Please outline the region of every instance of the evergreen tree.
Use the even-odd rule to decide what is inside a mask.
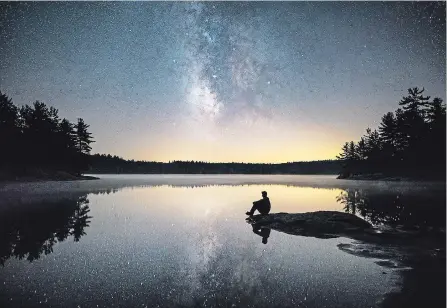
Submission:
[[[352,173],[356,168],[356,162],[358,159],[357,155],[357,151],[355,143],[352,141],[348,142],[347,142],[343,145],[341,153],[337,155],[337,159],[342,160],[342,164],[343,172],[346,176]]]
[[[432,102],[428,104],[426,112],[427,120],[427,122],[432,125],[431,126],[432,129],[436,127],[436,125],[445,126],[446,120],[446,106],[440,98],[434,98]]]
[[[361,138],[356,147],[356,156],[357,156],[359,160],[365,160],[367,157],[367,145],[364,137],[361,137]]]
[[[369,128],[367,128],[366,133],[365,139],[366,147],[366,155],[367,159],[373,162],[377,162],[379,160],[381,156],[382,144],[381,140],[380,135],[377,130],[372,130]]]
[[[82,154],[90,154],[91,149],[90,144],[94,142],[90,132],[88,132],[89,125],[85,124],[84,120],[82,118],[78,118],[78,121],[76,125],[75,124],[77,139],[77,144],[78,152]]]
[[[420,90],[416,87],[408,90],[409,95],[403,98],[399,103],[404,108],[403,117],[402,130],[407,139],[408,149],[405,154],[404,158],[408,166],[416,164],[422,166],[425,162],[424,158],[425,154],[427,127],[425,120],[425,111],[424,107],[428,107],[430,96],[423,97],[424,89]]]
[[[59,131],[61,138],[61,145],[63,149],[73,151],[73,149],[76,149],[76,132],[74,128],[74,125],[64,118],[59,125]]]
[[[426,110],[426,119],[428,128],[426,152],[428,154],[426,159],[430,162],[432,168],[438,171],[439,176],[443,177],[445,175],[441,171],[445,171],[446,167],[446,106],[441,99],[435,97]]]
[[[74,125],[64,118],[60,123],[58,133],[59,133],[58,144],[60,156],[59,161],[61,166],[65,167],[66,170],[74,171],[73,161],[75,161],[76,157],[77,150],[76,143],[76,132],[74,128]]]
[[[395,138],[394,142],[396,150],[396,160],[401,161],[403,160],[405,156],[404,154],[406,151],[409,145],[409,135],[407,127],[406,129],[407,124],[406,123],[405,114],[403,110],[399,108],[395,111],[396,117],[395,115],[396,123],[396,131]]]
[[[348,159],[349,155],[349,142],[347,142],[342,146],[342,150],[340,154],[335,157],[338,159],[344,161]]]
[[[418,112],[422,109],[420,108],[427,106],[429,103],[430,96],[423,97],[423,93],[426,89],[419,90],[419,88],[415,87],[413,88],[409,88],[408,91],[408,96],[402,98],[402,99],[399,103],[400,107],[401,105],[405,111],[414,111]]]
[[[383,143],[391,146],[394,148],[395,144],[394,144],[396,139],[397,125],[396,119],[393,112],[389,112],[383,116],[379,128],[380,135],[383,142]]]
[[[366,135],[362,137],[356,146],[357,157],[361,163],[349,167],[356,172],[379,172],[409,176],[437,177],[445,178],[446,132],[446,108],[441,99],[437,98],[430,102],[430,97],[423,95],[424,89],[410,88],[407,96],[402,98],[399,104],[403,108],[399,108],[394,112],[387,112],[382,118],[378,130],[367,129]],[[349,155],[349,143],[345,143],[343,154],[339,158],[346,159]],[[346,168],[341,172],[345,173]]]
[[[396,150],[397,132],[397,121],[393,112],[389,112],[383,116],[381,122],[379,126],[379,132],[380,138],[382,145],[382,163],[384,168],[389,170],[396,168],[396,163],[398,163],[396,156],[397,148]]]
[[[354,141],[350,141],[349,144],[348,159],[352,161],[357,160],[357,156],[356,147]]]
[[[87,130],[89,126],[80,118],[76,127],[66,119],[60,120],[57,109],[53,107],[47,107],[43,102],[37,101],[31,105],[26,105],[19,108],[15,106],[10,98],[0,92],[0,143],[2,147],[0,154],[0,164],[2,173],[16,175],[38,175],[42,173],[61,171],[66,171],[79,174],[82,168],[84,168],[91,149],[89,145],[93,142],[91,134]]]
[[[7,96],[0,91],[0,144],[2,149],[0,152],[0,166],[5,167],[9,166],[12,162],[17,163],[17,156],[21,150],[18,147],[20,135],[19,123],[19,119],[18,108],[13,104],[12,99]]]
[[[89,166],[89,156],[91,149],[90,144],[94,142],[90,132],[88,132],[88,125],[84,122],[82,118],[78,118],[78,122],[75,126],[76,132],[76,145],[78,154],[77,157],[78,157],[77,161],[78,163],[77,168],[80,174],[82,170],[87,170]]]

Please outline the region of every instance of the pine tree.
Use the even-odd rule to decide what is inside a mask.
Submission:
[[[22,128],[24,136],[24,146],[23,153],[26,155],[25,160],[29,162],[31,166],[45,169],[52,168],[58,153],[55,149],[56,145],[54,141],[57,139],[58,121],[57,110],[51,107],[50,110],[43,102],[36,101],[32,107],[27,105],[21,108],[20,112],[22,119]]]
[[[426,116],[428,123],[432,124],[433,125],[444,124],[445,126],[446,118],[446,106],[440,98],[434,98],[432,102],[428,104],[426,112]]]
[[[393,112],[389,112],[383,116],[380,124],[379,127],[380,136],[382,140],[385,144],[388,144],[394,146],[394,145],[396,138],[396,133],[397,129],[396,124],[396,119]]]
[[[3,148],[0,152],[0,165],[2,169],[15,175],[24,174],[37,175],[36,171],[46,173],[56,171],[66,171],[78,173],[84,167],[91,149],[90,144],[95,141],[87,130],[89,126],[80,118],[76,127],[66,119],[60,120],[57,109],[53,107],[47,107],[44,102],[36,101],[31,106],[26,105],[19,108],[14,105],[11,99],[0,91],[0,144]]]
[[[18,162],[17,160],[20,149],[18,148],[19,138],[20,138],[19,117],[18,108],[13,104],[12,99],[7,96],[0,91],[0,145],[2,149],[0,152],[0,166],[11,166],[13,162]]]
[[[340,154],[336,156],[337,159],[342,160],[347,160],[349,156],[349,142],[347,142],[342,146],[342,150]]]
[[[353,160],[357,160],[357,156],[356,147],[354,141],[350,141],[349,144],[348,159],[352,161]]]
[[[435,97],[426,110],[426,118],[428,127],[428,131],[426,141],[426,159],[429,163],[431,168],[437,171],[437,173],[440,177],[445,179],[446,161],[446,106],[441,99]]]
[[[356,147],[356,156],[357,156],[359,160],[365,160],[367,157],[367,147],[366,142],[364,137],[361,137],[361,138]]]
[[[424,89],[410,88],[407,96],[402,98],[399,104],[402,108],[397,109],[394,114],[390,112],[384,115],[377,131],[368,128],[366,135],[362,137],[356,146],[356,156],[359,160],[355,162],[356,168],[364,166],[363,160],[368,168],[359,168],[371,172],[386,172],[410,176],[424,176],[445,178],[446,132],[446,108],[441,99],[435,98],[431,102],[429,96],[423,96]],[[349,162],[350,143],[346,143],[343,148],[343,153],[337,157]]]
[[[425,119],[425,107],[429,106],[429,102],[430,96],[423,97],[424,89],[420,90],[416,87],[408,90],[409,95],[405,97],[400,101],[399,105],[403,106],[404,111],[403,114],[404,121],[403,122],[403,132],[407,139],[408,149],[405,154],[405,159],[408,166],[413,166],[417,165],[423,169],[424,159],[426,144],[427,131],[428,129]]]
[[[79,174],[81,174],[81,171],[86,170],[89,165],[89,156],[91,149],[90,144],[94,142],[90,132],[88,130],[89,125],[85,124],[82,118],[78,118],[78,122],[75,126],[76,132],[76,145],[78,154],[77,165],[77,169]]]
[[[71,150],[76,149],[76,132],[74,128],[74,125],[64,118],[59,125],[59,130],[61,137],[62,144],[63,149],[67,150]]]
[[[382,144],[382,160],[385,165],[386,169],[395,168],[396,155],[397,149],[396,151],[397,131],[397,121],[393,112],[389,112],[383,116],[379,128],[380,139]]]
[[[395,115],[396,121],[396,131],[394,143],[395,143],[396,153],[396,160],[401,161],[403,161],[405,157],[404,153],[405,153],[409,145],[409,130],[407,127],[406,119],[405,118],[405,114],[403,110],[399,108],[395,111],[396,117]]]
[[[59,132],[58,145],[60,156],[59,161],[61,166],[65,169],[70,171],[74,171],[73,160],[75,160],[77,151],[76,142],[76,137],[77,139],[75,128],[74,130],[74,125],[64,118],[59,125]]]
[[[408,96],[402,98],[402,100],[398,104],[404,107],[402,108],[406,111],[418,111],[422,110],[419,108],[427,106],[429,103],[430,96],[425,97],[422,95],[425,90],[424,87],[421,91],[416,87],[412,88],[408,88]]]
[[[90,154],[91,149],[90,144],[94,142],[90,132],[88,132],[89,125],[85,124],[84,120],[82,118],[78,118],[78,122],[75,126],[76,130],[77,140],[76,138],[77,144],[78,152],[82,154]]]

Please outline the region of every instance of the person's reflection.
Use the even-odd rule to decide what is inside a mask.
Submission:
[[[271,229],[269,228],[264,227],[258,224],[254,224],[252,225],[253,231],[254,233],[262,237],[262,242],[263,244],[267,244],[267,241],[270,235]]]

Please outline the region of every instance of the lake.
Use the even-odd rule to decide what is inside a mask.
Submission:
[[[403,226],[408,230],[445,230],[445,184],[335,180],[335,176],[169,175],[97,175],[102,179],[90,181],[27,183],[0,185],[0,307],[281,307],[381,307],[386,298],[407,288],[402,269],[382,265],[381,259],[354,255],[340,249],[340,244],[353,244],[353,240],[346,238],[321,239],[287,234],[272,229],[264,245],[261,236],[255,233],[245,219],[252,202],[261,198],[261,191],[266,190],[272,203],[272,212],[296,213],[323,210],[329,210],[353,213],[379,227]],[[431,303],[431,307],[445,307],[445,280],[443,294],[432,295],[444,297],[444,303]]]

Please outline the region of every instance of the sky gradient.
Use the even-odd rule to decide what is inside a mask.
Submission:
[[[425,2],[111,2],[39,2],[15,3],[1,2],[0,7],[0,90],[10,96],[17,105],[32,104],[36,99],[59,109],[59,115],[74,122],[78,116],[86,120],[95,139],[92,152],[116,155],[130,159],[157,161],[184,160],[200,160],[214,162],[284,162],[335,158],[344,142],[359,139],[367,127],[376,128],[383,114],[398,108],[398,102],[411,86],[425,87],[426,94],[445,99],[446,49],[445,3]]]

